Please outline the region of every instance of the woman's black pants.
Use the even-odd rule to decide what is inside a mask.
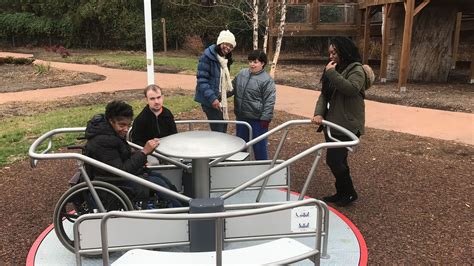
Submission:
[[[329,167],[336,180],[335,185],[337,194],[342,196],[355,194],[355,190],[353,184],[347,159],[348,155],[348,148],[327,148],[326,163]],[[336,136],[332,136],[342,141],[351,141],[347,136]],[[326,142],[334,142],[328,136],[325,131],[325,136]]]

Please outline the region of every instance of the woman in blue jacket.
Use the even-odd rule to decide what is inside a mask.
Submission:
[[[209,120],[228,120],[227,105],[227,92],[232,91],[232,85],[229,70],[232,63],[232,50],[236,47],[235,37],[228,29],[220,32],[219,36],[215,45],[209,46],[204,52],[199,61],[197,72],[197,82],[194,100],[200,103],[203,110]],[[210,123],[211,130],[225,133],[227,130],[227,124]]]

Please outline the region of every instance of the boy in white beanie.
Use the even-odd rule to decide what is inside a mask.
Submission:
[[[219,35],[216,43],[208,47],[204,52],[199,61],[197,73],[197,80],[196,91],[194,100],[200,103],[203,110],[209,120],[228,120],[227,101],[227,92],[233,91],[230,75],[230,66],[233,62],[232,57],[232,51],[236,45],[235,36],[228,30],[222,30]],[[227,124],[223,123],[210,123],[211,130],[226,133],[227,129]]]

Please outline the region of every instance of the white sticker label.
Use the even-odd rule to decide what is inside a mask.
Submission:
[[[313,231],[313,233],[316,229],[316,207],[314,206],[302,206],[304,207],[300,207],[294,208],[292,209],[291,220],[291,231],[294,232],[309,232]]]

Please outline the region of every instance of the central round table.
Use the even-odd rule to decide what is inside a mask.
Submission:
[[[174,134],[160,139],[160,143],[156,149],[157,152],[166,156],[192,160],[192,174],[193,178],[192,182],[193,186],[194,197],[199,198],[210,198],[210,171],[209,162],[210,158],[217,158],[231,155],[240,151],[245,148],[245,141],[238,137],[224,133],[211,131],[186,131],[180,133]]]

